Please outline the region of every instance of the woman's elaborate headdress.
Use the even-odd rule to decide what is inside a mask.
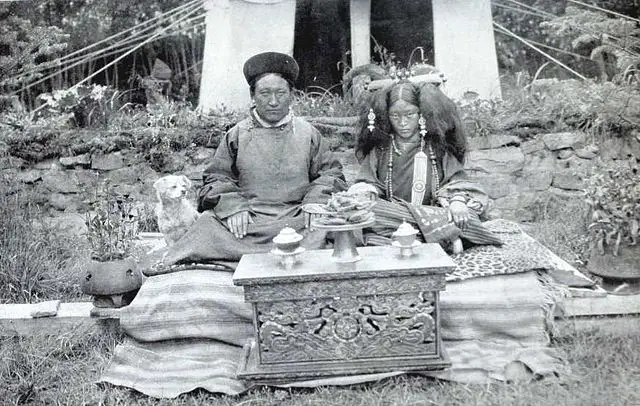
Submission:
[[[399,86],[408,87],[414,93],[409,97],[417,100],[421,115],[424,117],[424,129],[438,156],[442,156],[446,150],[453,154],[462,163],[466,152],[466,138],[462,122],[455,103],[445,95],[439,88],[429,83],[416,84],[408,81],[401,81],[379,90],[373,95],[371,103],[362,114],[359,124],[359,130],[356,143],[356,157],[361,160],[377,147],[383,148],[389,145],[392,129],[388,114],[390,103],[390,94]],[[369,119],[372,112],[375,117],[375,121],[372,126]]]

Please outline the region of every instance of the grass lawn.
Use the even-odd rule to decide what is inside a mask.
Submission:
[[[159,400],[142,395],[132,390],[105,385],[97,385],[95,381],[105,367],[116,344],[122,337],[114,332],[99,332],[77,331],[56,337],[39,336],[1,339],[0,344],[0,397],[2,404],[93,405],[197,405],[201,404],[228,405],[423,405],[640,405],[640,336],[636,334],[604,332],[598,329],[578,330],[565,326],[553,344],[564,353],[573,373],[563,381],[544,380],[526,384],[463,385],[416,376],[403,376],[372,383],[343,387],[325,387],[314,389],[281,389],[258,387],[241,396],[229,397],[196,391],[171,400]]]

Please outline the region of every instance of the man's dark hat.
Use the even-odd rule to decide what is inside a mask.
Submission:
[[[295,59],[288,55],[276,52],[265,52],[253,56],[246,61],[244,65],[243,72],[246,79],[250,85],[260,76],[267,73],[277,73],[290,82],[295,82],[299,73],[299,67]]]

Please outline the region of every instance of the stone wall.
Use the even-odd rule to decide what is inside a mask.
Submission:
[[[597,166],[610,161],[624,162],[630,157],[640,157],[640,140],[608,138],[597,142],[588,139],[584,133],[564,133],[546,134],[527,140],[511,135],[495,135],[470,139],[470,150],[465,166],[472,178],[482,184],[494,200],[493,215],[520,221],[533,221],[532,206],[551,197],[572,199],[581,197],[585,181]],[[140,153],[124,150],[108,154],[87,154],[53,159],[29,165],[21,159],[6,155],[0,159],[0,174],[16,179],[20,188],[33,193],[33,201],[45,208],[55,220],[81,229],[85,214],[100,197],[100,184],[108,178],[113,188],[150,207],[155,203],[154,180],[168,173],[184,173],[198,186],[202,171],[215,151],[213,148],[193,147],[171,155],[162,172],[153,169]],[[355,176],[356,162],[352,150],[343,150],[338,153],[345,166],[345,174],[349,180]]]
[[[31,165],[19,158],[11,156],[0,157],[0,177],[4,176],[17,180],[13,185],[29,195],[30,199],[44,209],[55,224],[67,225],[76,230],[83,231],[85,214],[91,210],[94,203],[104,196],[104,181],[108,180],[113,191],[129,196],[141,205],[151,210],[156,200],[153,184],[158,178],[170,173],[186,174],[196,185],[201,181],[202,171],[215,152],[215,148],[194,147],[163,158],[162,172],[157,170],[158,165],[148,161],[143,155],[132,150],[122,150],[107,154],[85,154],[46,160]]]
[[[629,157],[640,158],[640,139],[630,139],[608,138],[597,141],[580,132],[545,133],[529,140],[522,140],[518,137],[507,135],[491,135],[487,137],[470,139],[470,150],[465,167],[472,179],[484,186],[494,203],[493,215],[520,221],[530,221],[534,219],[534,206],[552,199],[584,199],[583,193],[585,182],[597,168],[628,162]]]

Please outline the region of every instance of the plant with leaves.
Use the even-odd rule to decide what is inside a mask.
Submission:
[[[591,209],[591,222],[588,228],[593,247],[601,254],[605,254],[606,247],[610,248],[613,255],[617,257],[621,244],[637,245],[640,229],[640,169],[634,158],[632,164],[624,168],[611,169],[595,174],[590,178],[586,190],[586,201]]]
[[[120,194],[113,190],[107,180],[104,185],[104,197],[97,204],[93,212],[86,215],[87,237],[91,251],[92,259],[99,261],[107,261],[125,258],[132,254],[135,239],[138,233],[138,210],[133,200],[129,197]]]
[[[590,81],[567,80],[563,81],[545,80],[532,83],[529,92],[529,112],[561,123],[567,128],[576,128],[597,135],[606,135],[629,136],[640,128],[640,89],[634,86],[626,84],[617,84],[610,82],[599,83]]]
[[[564,15],[543,23],[540,26],[547,29],[549,36],[556,38],[560,47],[585,54],[599,66],[601,80],[606,80],[628,78],[635,78],[636,82],[640,79],[640,28],[635,20],[613,17],[603,12],[570,6]]]

